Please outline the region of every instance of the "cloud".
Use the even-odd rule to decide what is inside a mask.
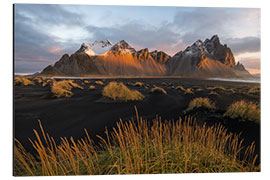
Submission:
[[[49,34],[47,30],[42,29],[39,25],[34,22],[39,21],[39,23],[44,23],[44,21],[49,24],[57,23],[55,21],[59,21],[66,16],[68,17],[72,15],[55,5],[19,5],[15,5],[14,17],[14,41],[15,39],[14,48],[15,68],[17,72],[33,72],[44,69],[46,66],[55,62],[60,58],[62,54],[67,53],[73,53],[74,49],[78,48],[79,44],[71,41],[70,43],[62,43],[59,37]],[[54,16],[58,15],[58,17],[53,17],[49,20],[52,14]],[[74,22],[76,21],[71,19],[69,22]],[[47,14],[51,12],[50,16]],[[56,10],[59,12],[54,12]],[[45,16],[46,12],[47,16]]]
[[[176,26],[182,38],[184,43],[188,45],[199,39],[203,40],[210,37],[215,34],[219,35],[221,39],[226,39],[224,38],[239,36],[243,37],[247,36],[246,34],[257,34],[259,33],[258,29],[260,29],[259,21],[260,9],[232,8],[187,8],[177,12],[174,18],[172,25]],[[242,30],[245,29],[245,31]]]
[[[15,4],[15,12],[25,16],[26,17],[30,20],[35,23],[41,23],[46,22],[46,24],[55,25],[55,24],[62,25],[60,24],[69,25],[82,25],[82,20],[81,22],[82,17],[79,13],[71,12],[66,10],[62,8],[62,5],[50,4]]]
[[[235,55],[243,53],[252,52],[256,52],[260,51],[260,38],[256,37],[246,37],[242,38],[234,38],[226,39],[226,41],[228,44],[228,45],[232,50]]]
[[[86,29],[91,33],[93,37],[92,41],[96,40],[96,39],[100,40],[106,38],[116,42],[123,39],[130,43],[135,47],[140,48],[144,48],[155,49],[159,47],[164,47],[159,50],[169,50],[172,45],[179,43],[179,35],[173,31],[169,24],[165,23],[160,27],[149,27],[142,23],[134,22],[127,22],[126,24],[116,27],[105,27],[87,26]],[[175,52],[170,51],[173,53]]]

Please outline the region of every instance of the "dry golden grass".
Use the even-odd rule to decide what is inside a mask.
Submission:
[[[208,94],[211,95],[218,95],[218,93],[214,91],[212,91]]]
[[[167,94],[166,90],[165,90],[162,88],[154,85],[154,86],[151,90],[152,93],[157,92],[158,93]]]
[[[42,77],[36,76],[38,77],[34,77],[31,79],[39,84],[43,83],[44,79]]]
[[[221,90],[225,91],[226,89],[222,86],[216,86],[212,87],[209,87],[206,89],[211,90]]]
[[[54,82],[56,81],[53,79],[44,79],[42,83],[41,82],[42,86],[43,87],[44,87],[48,85],[50,85],[50,87],[53,83]]]
[[[144,85],[144,83],[142,82],[137,82],[133,83],[128,83],[129,85],[137,87],[143,87]]]
[[[91,90],[95,90],[97,88],[95,86],[91,85],[90,85],[88,89]]]
[[[226,112],[225,112],[224,116],[226,116],[232,118],[232,119],[239,118],[252,121],[259,122],[260,122],[260,107],[256,104],[252,102],[247,102],[243,100],[239,101],[238,101],[230,105]]]
[[[199,97],[200,98],[196,98],[194,99],[190,102],[188,107],[186,111],[190,111],[198,108],[203,108],[211,110],[215,110],[216,108],[215,104],[212,102],[211,101],[209,98],[205,98]]]
[[[95,81],[95,84],[103,86],[105,84],[103,83],[105,82],[101,81],[97,80],[99,81]]]
[[[34,80],[33,82],[30,78],[24,77],[15,77],[14,79],[14,83],[15,85],[19,85],[30,86],[35,85]]]
[[[51,91],[54,96],[58,98],[63,97],[71,97],[73,94],[71,90],[73,89],[71,88],[76,88],[83,89],[82,87],[77,84],[72,81],[74,80],[63,80],[59,81],[53,81],[51,88]]]
[[[148,120],[144,120],[137,115],[137,121],[133,120],[123,122],[121,119],[111,133],[105,130],[106,138],[97,136],[100,140],[100,146],[96,146],[90,138],[85,129],[86,137],[76,141],[72,137],[68,140],[65,136],[59,145],[56,144],[54,138],[50,137],[43,129],[40,121],[39,121],[41,132],[34,131],[37,140],[29,140],[38,154],[35,157],[27,152],[17,139],[15,139],[14,156],[14,172],[15,176],[37,175],[51,176],[49,175],[74,175],[109,174],[139,174],[184,173],[221,172],[249,172],[260,171],[260,165],[255,166],[255,162],[258,156],[254,154],[255,147],[254,143],[247,147],[242,146],[242,141],[238,135],[230,133],[221,125],[210,126],[202,125],[197,125],[195,120],[187,117],[184,121],[180,118],[176,121],[161,121],[161,117],[156,117],[151,124]],[[241,161],[239,156],[241,151],[244,153]]]
[[[191,88],[187,88],[189,89],[186,89],[184,94],[194,94],[194,93]]]
[[[255,86],[251,88],[248,92],[248,93],[253,94],[258,94],[262,91],[261,90],[260,86]]]
[[[174,89],[177,89],[178,91],[178,89],[184,92],[186,91],[184,87],[182,86],[178,86]]]
[[[140,92],[136,90],[132,90],[130,89],[121,82],[119,83],[115,82],[111,82],[106,86],[105,86],[102,92],[102,95],[114,100],[132,101],[139,101],[144,99],[144,97]]]

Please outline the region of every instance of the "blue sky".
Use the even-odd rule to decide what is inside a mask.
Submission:
[[[162,50],[172,55],[184,49],[198,39],[203,40],[212,36],[218,34],[222,43],[226,43],[232,50],[237,60],[242,62],[250,72],[255,73],[260,72],[260,9],[240,8],[205,8],[183,7],[164,7],[130,6],[100,6],[78,5],[68,5],[16,4],[14,12],[15,54],[15,73],[27,73],[39,71],[48,65],[53,64],[65,53],[71,54],[75,52],[80,46],[82,42],[91,42],[107,38],[114,42],[124,39],[138,50],[147,47],[151,50]]]

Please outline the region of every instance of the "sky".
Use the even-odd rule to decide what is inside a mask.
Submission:
[[[137,50],[148,47],[150,51],[155,50],[162,50],[172,56],[190,45],[198,39],[204,40],[217,34],[222,44],[227,44],[231,49],[237,62],[240,61],[252,75],[260,72],[260,9],[256,8],[213,8],[191,7],[169,7],[147,6],[106,6],[78,5],[20,4],[16,4],[14,8],[14,51],[15,73],[33,73],[41,70],[59,60],[64,53],[71,54],[78,50],[83,42],[93,43],[96,40],[102,40],[106,38],[115,43],[121,40],[125,40]]]

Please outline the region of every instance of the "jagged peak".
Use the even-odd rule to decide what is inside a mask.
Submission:
[[[220,42],[218,35],[213,35],[210,40],[210,41],[215,42]]]
[[[119,51],[127,53],[134,53],[137,51],[132,47],[124,40],[121,40],[115,44],[111,49],[111,50],[117,52],[115,51]]]
[[[145,49],[142,49],[138,51],[137,52],[137,53],[144,52],[145,53],[149,53],[149,49],[147,48],[143,48]]]

